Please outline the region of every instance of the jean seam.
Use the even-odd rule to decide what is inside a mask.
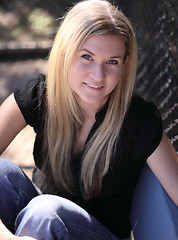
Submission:
[[[58,236],[58,234],[64,231],[70,232],[64,227],[63,228],[52,233],[56,236]]]
[[[19,202],[21,203],[20,198],[20,194],[24,194],[24,195],[27,200],[30,199],[31,199],[30,193],[29,195],[28,192],[24,191],[22,187],[19,186],[18,191],[17,190],[11,182],[11,181],[7,175],[7,178],[12,187],[17,194],[19,198]]]
[[[94,236],[94,239],[101,240],[103,240],[103,238],[99,235],[94,232],[95,231],[90,231],[86,229],[79,226],[75,226],[68,224],[66,224],[66,226],[69,230],[69,234],[70,232],[70,230],[75,230],[75,229],[80,231],[88,235],[88,236],[93,238]]]
[[[16,193],[17,195],[18,203],[16,200],[15,205],[16,206],[12,206],[13,209],[17,208],[16,207],[20,202],[20,197],[17,191],[14,187],[9,178],[8,177],[7,175],[6,177],[8,180],[11,186]],[[16,204],[16,202],[17,202],[17,203]]]

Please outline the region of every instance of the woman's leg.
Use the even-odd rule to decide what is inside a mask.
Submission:
[[[38,195],[38,193],[31,181],[28,178],[22,170],[13,163],[5,159],[0,159],[0,217],[3,222],[9,230],[13,233],[14,233],[14,225],[16,217],[21,210],[26,206],[31,199]]]
[[[40,195],[32,200],[19,214],[16,221],[16,235],[20,236],[24,236],[24,235],[33,237],[39,240],[89,240],[119,240],[108,229],[98,222],[95,218],[90,215],[83,209],[74,203],[66,199],[53,195]]]

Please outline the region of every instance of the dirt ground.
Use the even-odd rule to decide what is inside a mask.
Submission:
[[[40,73],[47,73],[47,61],[39,59],[37,60],[31,60],[11,62],[6,62],[0,63],[0,105],[4,100],[4,99],[12,93],[24,80],[29,79],[36,77]],[[1,156],[2,157],[10,160],[20,166],[31,179],[34,166],[33,155],[32,156],[33,149],[33,145],[35,137],[35,133],[31,127],[28,126],[19,133],[6,150]]]

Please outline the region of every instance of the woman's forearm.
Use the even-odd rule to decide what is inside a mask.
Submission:
[[[12,234],[6,227],[1,220],[0,218],[0,239],[3,240],[38,240],[31,237],[26,236],[22,237],[19,237]]]
[[[13,237],[15,237],[5,226],[1,220],[0,218],[0,232],[1,240],[11,240],[16,239]]]

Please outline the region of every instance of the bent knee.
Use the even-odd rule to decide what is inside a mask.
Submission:
[[[60,207],[60,202],[59,204],[60,197],[58,197],[53,195],[49,195],[45,194],[47,195],[40,195],[32,199],[28,204],[19,214],[16,219],[15,227],[16,235],[23,236],[23,235],[27,235],[32,236],[38,239],[55,239],[51,236],[56,236],[56,234],[62,234],[62,236],[69,233],[68,232],[65,226],[65,225],[61,219],[57,214],[57,204],[59,209]],[[61,236],[60,237],[60,239],[64,239]],[[34,227],[36,227],[37,226],[36,230]]]
[[[64,222],[68,221],[67,222],[71,219],[76,220],[79,218],[87,219],[89,220],[90,218],[88,213],[83,209],[74,203],[67,199],[63,198],[59,196],[47,194],[43,194],[36,197],[31,200],[25,209],[26,212],[30,212],[30,214],[35,215],[40,218],[49,218],[60,217]]]
[[[62,197],[57,196],[48,194],[42,194],[32,199],[28,204],[24,210],[25,212],[29,212],[33,215],[37,215],[38,216],[41,218],[45,217],[46,219],[49,218],[50,218],[62,209],[64,208],[63,200]]]
[[[17,175],[22,175],[20,168],[15,165],[15,164],[10,161],[6,159],[0,158],[0,187],[1,193],[3,193],[7,195],[6,192],[7,191],[14,191],[14,186],[16,186],[16,184],[18,177]]]
[[[0,158],[0,175],[4,175],[8,174],[8,173],[13,171],[14,169],[15,167],[15,169],[18,168],[14,163],[6,159],[2,158]]]
[[[69,207],[72,203],[73,204],[72,202],[59,196],[50,194],[42,194],[32,199],[27,206],[30,209],[35,211],[38,210],[38,213],[41,212],[55,211],[56,212],[61,210],[62,211]]]

